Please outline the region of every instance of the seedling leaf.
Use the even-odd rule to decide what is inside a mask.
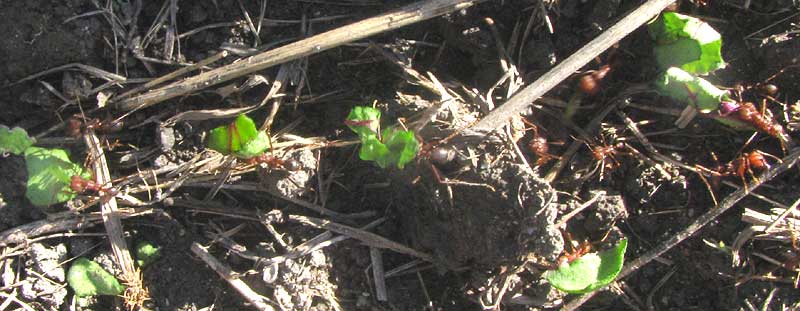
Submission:
[[[77,296],[114,295],[120,295],[125,289],[114,276],[105,270],[97,263],[82,257],[75,260],[68,272],[67,277],[68,283]]]
[[[156,260],[161,257],[161,250],[157,247],[151,243],[146,241],[141,241],[143,242],[138,243],[135,249],[136,264],[140,267],[144,267],[148,265]]]
[[[359,151],[359,155],[360,159],[367,161],[375,161],[381,168],[385,168],[386,166],[385,160],[389,151],[385,144],[384,144],[378,140],[377,135],[362,137],[362,143],[361,147]]]
[[[376,108],[365,106],[357,106],[352,109],[347,118],[346,123],[350,129],[357,133],[362,138],[372,136],[377,136],[380,125],[381,112]]]
[[[220,126],[212,130],[207,141],[207,146],[212,149],[224,154],[232,154],[237,157],[242,158],[250,158],[258,155],[269,149],[269,138],[265,133],[257,129],[253,120],[241,113],[235,121],[227,125]]]
[[[701,113],[708,113],[718,109],[721,101],[725,100],[729,100],[727,91],[721,90],[706,80],[695,76],[677,67],[671,67],[655,80],[656,87],[660,93],[681,102],[693,104]]]
[[[399,169],[403,169],[405,165],[414,159],[418,152],[419,144],[412,131],[400,130],[396,130],[387,128],[382,135],[386,146],[388,149],[388,157],[386,160],[386,165],[396,165]]]
[[[24,129],[17,127],[10,129],[4,125],[0,125],[0,153],[4,153],[9,152],[15,155],[20,155],[35,142],[34,138],[30,137]]]
[[[547,271],[544,276],[553,286],[562,291],[569,293],[580,294],[590,292],[603,287],[613,281],[621,270],[627,245],[627,239],[622,239],[618,245],[611,249],[602,252],[586,254],[582,257],[575,260],[569,264],[561,266],[556,270]]]
[[[78,175],[84,178],[90,178],[89,174],[83,170],[80,166],[70,161],[66,151],[59,149],[48,149],[36,147],[30,147],[25,150],[26,169],[27,167],[28,177],[26,192],[26,196],[34,206],[46,206],[57,203],[64,202],[73,198],[75,194],[70,188],[71,176]]]
[[[690,73],[703,75],[726,66],[721,55],[721,48],[722,42],[720,34],[705,22],[696,18],[672,12],[665,12],[657,19],[648,25],[651,36],[656,42],[654,52],[657,62],[662,69],[677,66]]]

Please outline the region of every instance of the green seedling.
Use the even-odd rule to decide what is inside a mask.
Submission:
[[[649,32],[655,42],[654,51],[657,63],[664,70],[671,67],[678,67],[692,74],[703,75],[725,66],[721,53],[722,40],[720,34],[709,25],[701,20],[691,17],[672,12],[666,12],[648,25]]]
[[[161,249],[153,244],[146,241],[142,241],[136,245],[135,252],[136,262],[139,267],[144,267],[150,264],[155,261],[161,257]]]
[[[16,155],[21,155],[28,147],[32,146],[36,139],[30,137],[24,129],[17,127],[10,129],[4,125],[0,125],[0,153],[10,153]]]
[[[357,106],[353,108],[344,123],[358,135],[362,143],[359,153],[360,160],[373,161],[382,168],[393,166],[403,169],[405,165],[413,160],[417,155],[419,151],[419,143],[412,131],[389,128],[380,131],[380,111],[371,107]]]
[[[86,296],[107,295],[119,295],[124,291],[125,287],[111,274],[104,269],[97,263],[82,257],[76,259],[68,271],[67,276],[67,281],[69,285],[74,291],[76,295],[82,297]]]
[[[241,113],[232,123],[215,128],[210,133],[207,142],[208,147],[221,153],[226,155],[231,154],[238,158],[247,159],[252,158],[264,153],[270,146],[270,141],[268,135],[263,131],[259,131],[256,127],[252,119]]]
[[[567,293],[579,294],[586,293],[599,289],[607,285],[614,280],[621,270],[624,262],[624,256],[627,245],[627,239],[622,239],[618,245],[611,249],[597,253],[589,253],[568,263],[564,263],[556,270],[552,270],[545,272],[544,277],[556,288]]]

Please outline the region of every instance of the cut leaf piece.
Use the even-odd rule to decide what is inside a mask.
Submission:
[[[613,281],[621,270],[627,245],[627,239],[623,239],[613,248],[602,252],[586,254],[567,265],[563,265],[556,270],[547,271],[544,276],[553,286],[562,291],[569,293],[581,294],[593,291],[603,287]]]
[[[727,91],[718,88],[704,79],[696,77],[685,71],[679,68],[671,67],[655,80],[656,87],[661,94],[672,98],[680,102],[693,104],[701,113],[708,113],[718,109],[720,104],[724,100],[730,100]]]
[[[26,196],[35,206],[47,206],[53,204],[64,202],[71,199],[76,195],[70,188],[71,176],[77,175],[83,178],[90,178],[90,175],[86,172],[78,165],[70,161],[66,151],[59,149],[48,149],[36,147],[30,147],[25,150],[25,157],[28,176],[26,191]]]
[[[385,160],[389,151],[385,144],[379,141],[376,135],[372,136],[362,137],[362,143],[361,147],[359,151],[359,159],[367,161],[373,161],[377,162],[380,167],[385,168],[386,166]]]
[[[156,260],[161,257],[161,252],[160,248],[147,241],[143,241],[138,243],[135,249],[136,264],[140,267],[144,267],[148,265]]]
[[[97,263],[82,257],[75,260],[68,272],[67,277],[67,281],[69,285],[75,292],[77,296],[114,295],[120,295],[125,289],[116,278],[104,269]]]
[[[365,106],[357,106],[352,108],[345,122],[347,126],[361,137],[377,136],[380,125],[381,112],[376,108]]]
[[[17,127],[10,129],[4,125],[0,125],[0,153],[4,153],[9,152],[15,155],[20,155],[35,142],[34,138],[30,137],[24,129]]]
[[[690,73],[703,75],[726,66],[721,55],[721,48],[722,42],[720,34],[708,24],[696,18],[672,12],[664,12],[660,17],[648,25],[649,32],[656,43],[654,50],[656,61],[662,69],[673,67],[679,67]]]
[[[207,146],[212,149],[224,154],[230,154],[242,158],[250,158],[258,155],[269,149],[269,141],[268,136],[264,132],[257,129],[253,120],[241,113],[235,121],[227,125],[220,126],[212,130],[207,141]]]
[[[386,160],[386,165],[396,165],[399,169],[403,169],[405,165],[414,159],[418,152],[419,144],[413,132],[412,131],[398,130],[387,128],[382,135],[387,149],[388,149],[388,157]]]

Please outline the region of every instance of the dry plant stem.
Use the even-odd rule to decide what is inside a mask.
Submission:
[[[4,231],[0,233],[0,247],[4,247],[13,244],[21,244],[29,242],[32,239],[48,234],[67,231],[78,230],[89,228],[98,224],[103,220],[100,214],[91,214],[89,215],[76,215],[66,218],[51,220],[46,219],[29,223]],[[153,210],[149,208],[143,209],[123,209],[119,211],[120,218],[126,218],[150,214]]]
[[[257,309],[263,311],[274,311],[275,309],[268,303],[268,299],[260,295],[254,291],[245,283],[235,275],[230,267],[219,261],[213,256],[203,247],[199,243],[194,242],[191,247],[192,252],[202,260],[232,287],[236,290],[249,302]]]
[[[547,92],[560,83],[589,62],[633,31],[654,17],[666,7],[676,0],[649,0],[617,23],[552,69],[530,85],[517,93],[512,98],[485,117],[471,128],[475,130],[492,131],[500,127]]]
[[[396,252],[413,256],[431,262],[435,262],[431,255],[415,250],[406,246],[382,237],[373,233],[322,219],[295,215],[288,215],[288,220],[301,223],[328,230],[336,233],[341,234],[360,241],[372,247],[391,249]]]
[[[685,229],[646,253],[625,265],[617,277],[617,280],[621,279],[653,260],[692,235],[706,224],[713,220],[732,207],[740,200],[749,194],[745,189],[754,190],[763,184],[769,181],[781,173],[789,169],[797,162],[800,157],[800,148],[795,148],[786,157],[782,159],[782,163],[776,165],[769,169],[743,189],[739,189],[724,199],[720,204],[699,217]],[[597,291],[577,297],[564,306],[561,310],[575,310],[592,297]]]
[[[222,51],[190,66],[184,67],[152,80],[134,89],[122,94],[113,100],[116,101],[123,99],[165,82],[184,75],[189,72],[208,65],[221,59],[227,57],[228,53],[227,51]]]
[[[767,228],[765,228],[764,232],[768,233],[773,229],[780,223],[791,213],[795,211],[800,204],[800,199],[798,199],[788,208],[782,213],[780,214],[778,218],[773,221]]]
[[[481,0],[430,0],[412,4],[397,10],[342,27],[296,42],[249,57],[238,62],[227,65],[148,92],[139,96],[123,100],[117,103],[117,108],[125,111],[142,108],[176,97],[188,94],[197,90],[221,83],[279,64],[307,56],[374,35],[469,7]]]
[[[597,201],[605,196],[605,191],[597,193],[594,197],[580,205],[579,207],[565,215],[560,218],[556,223],[554,227],[556,228],[560,228],[566,224],[566,222],[579,213],[592,205]]]
[[[125,240],[122,226],[117,206],[116,198],[113,197],[108,200],[102,200],[101,205],[101,210],[103,221],[114,256],[119,266],[123,272],[123,280],[130,284],[141,284],[141,280],[137,280],[142,276],[136,270]],[[89,130],[83,136],[89,152],[95,160],[93,166],[94,175],[98,184],[104,185],[109,188],[114,187],[111,183],[112,179],[108,168],[105,155],[99,140],[93,131]]]
[[[384,274],[384,270],[382,256],[380,248],[370,247],[370,255],[372,266],[373,277],[375,285],[376,291],[376,299],[379,301],[384,302],[388,300],[388,298]]]

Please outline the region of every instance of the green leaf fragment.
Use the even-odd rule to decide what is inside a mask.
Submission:
[[[555,287],[560,290],[569,293],[580,294],[590,292],[603,287],[613,281],[621,270],[624,262],[624,256],[627,245],[627,239],[622,239],[618,245],[611,249],[602,252],[586,254],[567,265],[563,265],[556,270],[547,271],[544,275],[547,280]]]
[[[25,150],[26,169],[27,167],[28,177],[26,192],[26,196],[34,206],[46,206],[67,201],[75,197],[75,193],[70,188],[71,176],[77,175],[83,178],[90,178],[89,174],[83,170],[80,166],[70,161],[66,151],[59,149],[48,149],[36,147],[30,147]]]
[[[20,155],[35,142],[34,138],[30,137],[24,129],[17,127],[10,129],[4,125],[0,125],[0,153],[4,153],[9,152],[15,155]]]
[[[405,165],[414,159],[418,152],[419,144],[413,132],[403,130],[385,129],[383,135],[383,139],[388,150],[387,159],[386,158],[387,165],[396,165],[399,169],[403,169]]]
[[[97,263],[82,257],[75,260],[68,272],[67,277],[67,281],[69,285],[74,291],[77,296],[114,295],[119,295],[124,291],[125,287],[112,275],[104,269]]]
[[[721,54],[722,41],[720,34],[708,24],[696,18],[672,12],[665,12],[657,19],[649,24],[648,28],[652,38],[656,41],[654,52],[657,62],[662,69],[673,67],[679,67],[688,72],[701,75],[725,67]]]
[[[718,88],[706,80],[695,76],[679,68],[671,67],[655,80],[657,90],[663,95],[668,96],[680,102],[693,104],[701,113],[708,113],[718,109],[721,101],[725,100],[729,100],[728,92]]]
[[[235,121],[227,125],[220,126],[212,130],[209,134],[207,142],[208,147],[223,154],[232,154],[237,157],[242,158],[250,158],[259,155],[268,149],[270,144],[269,139],[266,133],[257,129],[253,120],[241,113]]]
[[[347,118],[347,124],[349,128],[355,132],[362,138],[372,136],[377,136],[380,124],[381,111],[375,108],[366,106],[357,106],[352,109]]]
[[[146,241],[141,241],[143,242],[138,243],[135,249],[136,262],[139,267],[144,267],[148,265],[161,257],[161,248],[157,247],[151,243]]]
[[[389,151],[385,144],[379,141],[376,135],[372,136],[362,137],[362,143],[361,147],[359,151],[359,159],[367,161],[375,161],[381,168],[385,168],[386,166],[385,160]]]

